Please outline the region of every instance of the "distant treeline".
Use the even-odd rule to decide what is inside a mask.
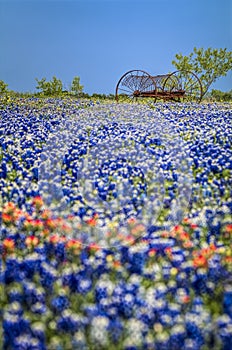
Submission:
[[[113,94],[103,94],[97,93],[89,94],[84,92],[78,93],[80,94],[75,95],[66,90],[62,90],[60,93],[46,94],[46,95],[41,92],[33,93],[27,92],[21,93],[23,92],[16,92],[8,89],[7,93],[1,93],[0,91],[0,96],[11,97],[27,98],[34,97],[44,97],[61,98],[66,97],[79,98],[100,100],[115,100],[115,95]],[[202,101],[209,102],[232,102],[232,90],[226,92],[218,90],[211,90],[213,91],[209,92],[204,96]]]
[[[208,49],[194,47],[193,51],[188,55],[186,56],[181,53],[176,54],[172,63],[176,70],[186,72],[194,72],[201,82],[203,101],[212,101],[225,102],[232,101],[232,90],[225,92],[214,89],[210,91],[210,87],[220,78],[227,75],[228,72],[232,70],[232,51],[229,51],[225,48],[206,48]],[[61,80],[54,76],[53,76],[51,80],[47,82],[46,78],[39,79],[35,79],[37,83],[36,90],[39,92],[33,93],[20,93],[8,90],[8,85],[2,80],[0,80],[0,95],[13,95],[25,97],[28,96],[50,97],[71,96],[81,98],[95,98],[100,100],[109,99],[114,99],[114,94],[108,94],[110,95],[95,93],[91,95],[84,92],[84,86],[80,84],[80,78],[76,75],[68,87],[63,84]]]
[[[205,99],[208,99],[213,101],[222,102],[228,102],[232,101],[232,90],[225,92],[218,90],[213,89],[212,91],[205,96]]]

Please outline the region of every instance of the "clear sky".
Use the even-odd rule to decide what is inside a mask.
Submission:
[[[54,75],[61,79],[67,89],[74,76],[79,76],[84,87],[84,91],[90,94],[95,93],[114,93],[116,84],[120,77],[127,71],[131,69],[139,69],[144,70],[153,75],[171,72],[175,69],[171,63],[177,53],[189,54],[194,46],[206,48],[211,47],[232,49],[232,0],[72,0],[32,0],[28,1],[16,0],[0,0],[0,79],[5,81],[10,89],[17,91],[30,92],[36,91],[36,78],[46,77],[49,81]],[[221,78],[212,87],[226,92],[232,88],[232,72],[225,78]]]

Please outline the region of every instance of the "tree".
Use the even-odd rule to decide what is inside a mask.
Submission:
[[[214,49],[210,48],[206,49],[200,48],[198,49],[194,46],[193,52],[188,55],[190,56],[184,56],[180,53],[175,55],[176,60],[173,60],[172,63],[176,68],[177,70],[190,71],[196,73],[201,81],[203,90],[203,96],[206,94],[212,84],[219,78],[227,75],[228,71],[232,70],[232,52],[227,50],[226,48],[222,49]]]
[[[61,80],[56,78],[54,75],[50,83],[51,87],[52,96],[53,95],[58,95],[62,93],[63,85]]]
[[[50,83],[46,81],[46,78],[43,78],[40,80],[36,78],[37,84],[36,89],[41,90],[41,92],[45,95],[50,95],[51,93]]]
[[[8,92],[7,86],[9,85],[7,84],[2,80],[0,80],[0,94],[3,94]]]
[[[80,85],[80,78],[77,76],[76,75],[73,79],[71,86],[71,93],[75,94],[73,95],[78,95],[83,92],[83,90],[84,86],[82,85]]]
[[[54,95],[58,95],[62,93],[62,91],[63,85],[61,80],[56,78],[54,75],[51,81],[46,81],[46,78],[41,78],[43,79],[39,80],[36,78],[37,84],[36,89],[41,90],[42,90],[42,93],[47,96]]]
[[[218,90],[213,89],[211,92],[210,97],[212,97],[212,99],[217,101],[220,102],[227,102],[232,101],[232,90],[231,90],[227,92],[225,92]]]

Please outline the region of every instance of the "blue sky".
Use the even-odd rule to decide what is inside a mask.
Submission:
[[[62,80],[67,89],[74,76],[79,76],[84,87],[84,91],[90,94],[95,92],[102,93],[114,93],[116,83],[125,72],[131,69],[142,69],[153,75],[171,72],[175,69],[171,63],[177,53],[189,54],[194,46],[201,47],[226,48],[232,51],[232,0],[75,0],[71,1],[39,0],[22,1],[18,0],[0,0],[0,79],[5,81],[11,90],[32,92],[36,91],[36,78],[46,77],[49,81],[54,75]],[[232,88],[232,72],[225,78],[221,78],[212,87],[226,92]]]

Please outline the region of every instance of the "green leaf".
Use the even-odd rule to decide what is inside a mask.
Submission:
[[[196,73],[201,81],[203,89],[203,96],[206,94],[212,84],[222,76],[226,76],[228,72],[232,69],[232,52],[227,50],[226,48],[222,49],[216,49],[208,48],[206,49],[193,47],[193,52],[186,56],[180,53],[175,55],[176,60],[173,60],[172,63],[177,70],[188,70]]]

